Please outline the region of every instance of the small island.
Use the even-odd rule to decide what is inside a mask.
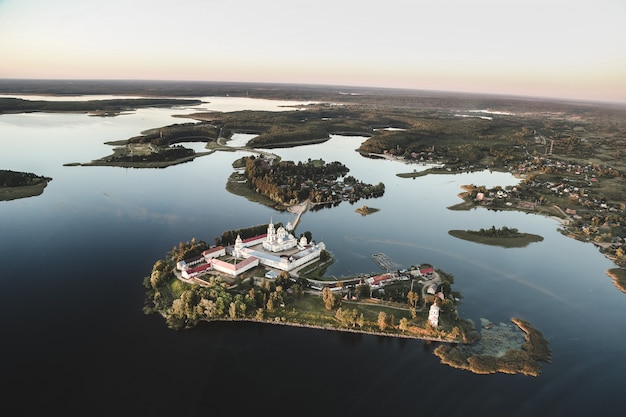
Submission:
[[[10,170],[0,170],[0,201],[5,201],[36,196],[41,195],[52,178],[37,175],[33,173],[12,171]]]
[[[364,205],[356,209],[355,210],[355,211],[363,216],[368,216],[366,215],[372,214],[379,211],[381,209],[375,208],[373,208],[366,205]]]
[[[498,228],[493,227],[486,229],[481,229],[477,231],[469,230],[450,230],[448,233],[452,236],[461,239],[478,243],[509,248],[527,247],[530,243],[543,241],[543,237],[538,235],[526,233],[521,233],[515,228],[509,228],[505,226]]]

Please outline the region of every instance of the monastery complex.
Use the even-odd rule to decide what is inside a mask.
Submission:
[[[318,260],[325,247],[324,243],[308,242],[304,235],[299,239],[295,238],[291,232],[292,228],[290,223],[285,227],[277,227],[270,221],[267,228],[267,233],[245,239],[238,235],[233,245],[227,247],[215,246],[204,251],[196,258],[179,261],[176,266],[180,279],[202,282],[202,274],[219,273],[235,278],[251,269],[261,265],[269,271],[264,275],[268,278],[275,278],[282,271],[293,273],[302,266]],[[392,264],[384,254],[374,254],[374,260],[382,267],[387,269],[388,273],[343,281],[344,285],[336,286],[336,282],[326,283],[310,280],[311,288],[320,291],[327,285],[333,291],[358,284],[366,283],[373,289],[379,289],[392,282],[400,280],[420,279],[423,284],[422,297],[428,295],[443,299],[443,294],[438,289],[441,281],[432,266],[423,266],[409,270],[390,271]],[[431,326],[438,327],[440,308],[434,301],[429,310],[428,321]]]
[[[276,272],[281,271],[292,272],[308,263],[318,260],[322,251],[325,247],[324,243],[318,243],[308,242],[304,235],[298,240],[283,226],[276,228],[270,220],[266,234],[255,236],[244,240],[238,235],[232,247],[216,246],[202,252],[201,256],[193,259],[178,261],[177,268],[184,279],[191,279],[201,274],[213,271],[235,277],[257,266],[262,265]]]

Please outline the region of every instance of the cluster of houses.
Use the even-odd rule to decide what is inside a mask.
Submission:
[[[407,280],[411,279],[424,278],[427,280],[432,280],[435,276],[433,266],[421,267],[409,270],[402,270],[397,272],[391,272],[371,277],[366,280],[372,289],[379,289],[390,283],[399,280]],[[436,328],[439,324],[439,320],[440,308],[437,302],[433,302],[429,309],[428,321],[431,326]],[[438,291],[439,282],[431,282],[424,287],[426,293],[442,299],[444,294]]]
[[[202,252],[200,257],[178,261],[177,268],[184,279],[191,279],[205,273],[213,271],[235,277],[255,267],[262,265],[273,271],[276,276],[276,270],[290,272],[308,263],[319,259],[321,251],[325,249],[324,243],[318,243],[308,242],[304,235],[298,240],[282,226],[276,229],[271,221],[268,226],[267,233],[246,239],[242,239],[238,234],[233,247],[215,246]]]
[[[371,289],[379,289],[390,283],[400,280],[408,280],[422,277],[428,279],[432,279],[434,276],[434,267],[421,267],[409,270],[404,269],[397,272],[390,272],[383,274],[370,277],[365,280],[367,282]],[[433,295],[436,293],[431,291],[436,291],[436,285],[432,283],[433,289],[429,287],[427,291]]]

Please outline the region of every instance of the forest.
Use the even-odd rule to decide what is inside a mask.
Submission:
[[[245,168],[244,174],[251,188],[276,202],[291,205],[300,203],[307,200],[313,203],[337,203],[343,200],[354,202],[362,198],[373,198],[382,196],[384,192],[384,183],[375,185],[363,183],[352,176],[348,176],[349,169],[344,165],[336,161],[328,163],[319,160],[294,163],[293,161],[281,161],[273,163],[262,157],[251,156],[244,158]],[[337,181],[342,177],[342,181]]]

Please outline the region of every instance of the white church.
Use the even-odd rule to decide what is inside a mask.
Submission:
[[[270,221],[266,235],[254,237],[243,241],[240,236],[237,236],[233,251],[233,256],[245,259],[252,257],[258,258],[260,264],[272,268],[289,272],[309,262],[319,259],[321,251],[325,249],[325,245],[321,242],[316,244],[312,242],[308,242],[304,235],[298,240],[282,226],[275,229],[274,223]]]
[[[307,240],[303,235],[299,242],[297,242],[296,238],[284,228],[282,226],[275,230],[274,224],[270,221],[268,226],[266,238],[263,242],[263,248],[270,252],[279,252],[292,249],[299,244],[302,248],[307,245]]]
[[[271,220],[265,234],[243,240],[238,234],[232,252],[235,262],[218,259],[226,256],[226,248],[218,246],[205,250],[200,257],[179,261],[177,267],[183,278],[190,279],[211,270],[215,270],[235,277],[244,272],[259,265],[263,265],[270,268],[289,272],[312,261],[319,259],[321,251],[325,249],[324,243],[318,243],[308,242],[304,235],[298,240],[286,229],[292,230],[288,222],[287,229],[281,227],[276,228]]]

